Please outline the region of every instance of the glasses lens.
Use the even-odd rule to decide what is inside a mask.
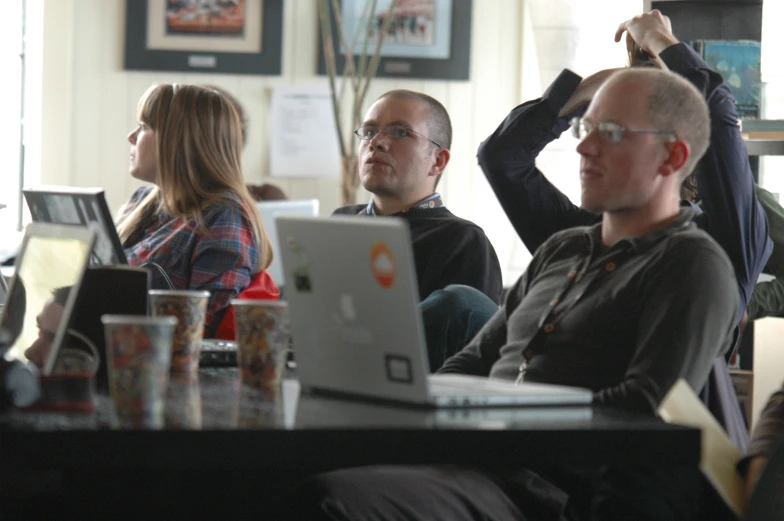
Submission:
[[[367,140],[371,139],[378,133],[378,129],[371,127],[367,126],[363,126],[356,130],[356,134],[361,138],[359,139]]]
[[[599,122],[599,133],[601,138],[608,144],[617,144],[623,139],[624,133],[624,128],[617,124],[609,122]]]
[[[386,135],[394,139],[398,139],[407,136],[407,130],[405,127],[397,125],[393,125],[386,128]]]
[[[570,120],[571,128],[571,133],[574,138],[578,139],[582,139],[583,135],[583,130],[582,119],[578,117],[575,117]]]
[[[579,140],[583,140],[593,129],[593,124],[589,121],[582,118],[576,118],[578,117],[572,119],[572,135]]]

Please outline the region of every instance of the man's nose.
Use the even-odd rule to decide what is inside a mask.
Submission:
[[[46,343],[43,339],[38,338],[31,344],[29,348],[25,350],[24,355],[27,359],[35,364],[40,367],[42,367],[45,361],[46,353],[47,355]]]
[[[369,145],[371,148],[375,147],[384,149],[388,148],[389,143],[390,139],[387,135],[385,129],[379,129],[375,136],[369,140]]]
[[[594,155],[597,153],[600,142],[597,129],[594,128],[581,139],[576,148],[577,152],[582,155]]]

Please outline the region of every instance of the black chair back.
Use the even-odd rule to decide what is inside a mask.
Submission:
[[[101,316],[105,314],[148,315],[148,291],[150,287],[150,273],[147,269],[124,266],[105,266],[103,267],[91,267],[86,270],[74,312],[72,328],[91,340],[98,350],[101,359],[96,378],[96,387],[100,390],[108,389],[107,358],[104,331]]]

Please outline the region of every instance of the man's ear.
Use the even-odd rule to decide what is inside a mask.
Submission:
[[[683,168],[690,156],[690,147],[688,143],[682,140],[676,140],[667,144],[669,154],[658,170],[660,175],[664,176],[668,176],[678,172]]]
[[[442,174],[448,164],[451,157],[450,150],[443,148],[439,148],[436,154],[435,162],[434,162],[429,175],[432,176],[437,176]]]

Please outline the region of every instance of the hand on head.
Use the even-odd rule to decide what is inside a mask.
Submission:
[[[615,41],[620,42],[625,31],[627,48],[631,56],[635,49],[635,45],[653,57],[655,57],[666,48],[679,42],[673,35],[670,19],[655,9],[648,13],[641,14],[621,23],[615,33]]]
[[[643,51],[658,63],[659,67],[666,70],[667,68],[662,61],[658,59],[658,54],[671,45],[679,42],[673,35],[670,19],[657,10],[653,10],[649,13],[638,15],[620,24],[615,34],[615,41],[619,43],[625,31],[628,54],[632,58]],[[559,113],[559,117],[567,116],[592,100],[598,90],[613,73],[621,69],[606,69],[587,77],[583,80]]]
[[[598,90],[605,82],[609,78],[616,72],[623,69],[606,69],[595,73],[583,79],[559,113],[559,117],[563,117],[573,113],[578,109],[592,100]]]

